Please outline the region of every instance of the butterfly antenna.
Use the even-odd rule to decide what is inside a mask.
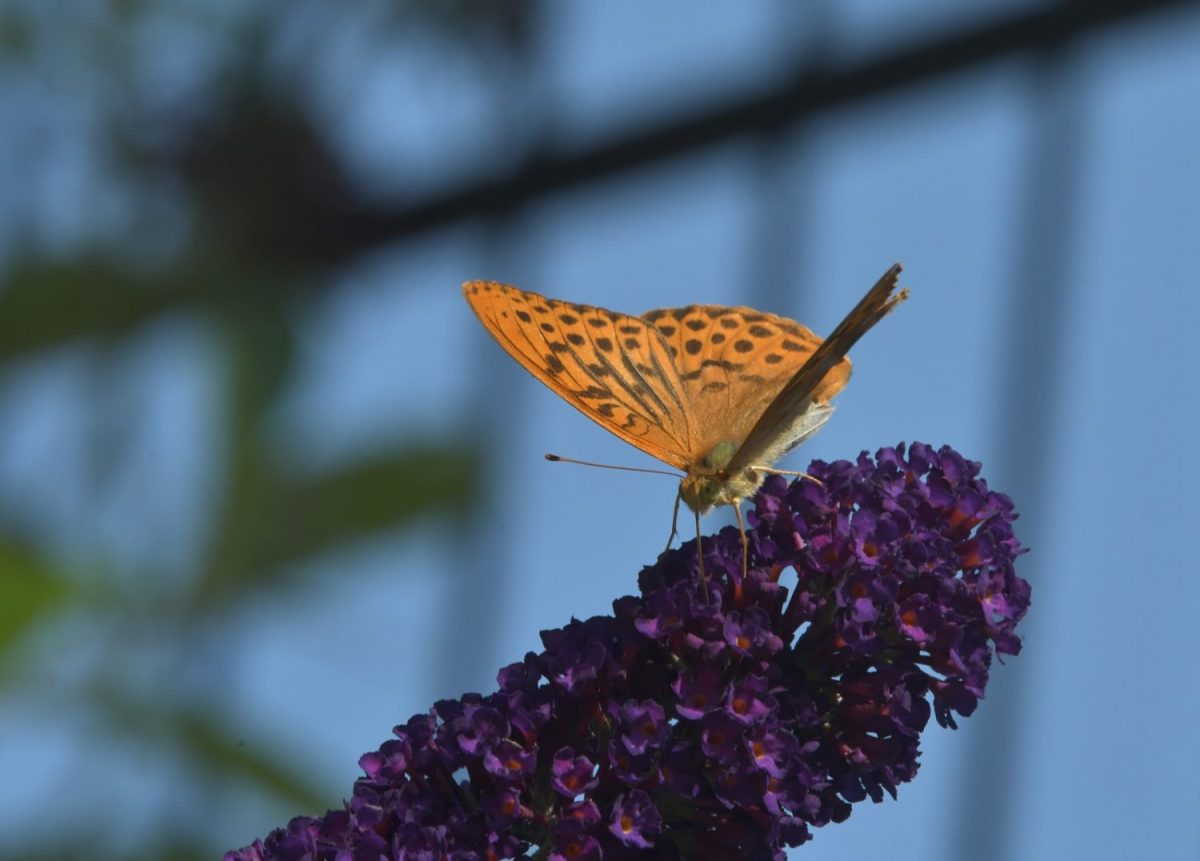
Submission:
[[[639,468],[590,462],[561,456],[547,452],[544,456],[547,461],[569,463],[591,467],[633,472],[666,475],[678,479],[684,478],[684,476],[670,471],[647,468]]]

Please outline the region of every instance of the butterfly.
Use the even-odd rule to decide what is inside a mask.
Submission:
[[[674,538],[680,499],[695,513],[700,564],[699,517],[714,506],[733,505],[742,538],[744,571],[748,563],[748,547],[740,506],[771,472],[803,475],[773,468],[778,459],[818,431],[835,411],[830,401],[848,382],[852,366],[846,354],[859,338],[909,295],[906,288],[896,292],[900,263],[890,268],[825,340],[791,319],[739,306],[697,305],[653,310],[635,317],[592,306],[557,300],[492,281],[470,281],[463,285],[464,296],[489,333],[525,369],[577,409],[615,435],[682,472],[668,548]]]

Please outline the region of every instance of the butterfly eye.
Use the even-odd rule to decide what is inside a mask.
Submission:
[[[689,476],[680,483],[680,494],[684,501],[695,511],[702,513],[716,504],[721,495],[723,485],[720,481],[714,478],[703,476]]]

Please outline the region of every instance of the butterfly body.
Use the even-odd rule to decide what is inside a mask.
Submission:
[[[751,467],[731,471],[730,465],[739,448],[737,440],[721,440],[698,463],[691,465],[679,485],[679,495],[692,511],[702,515],[715,506],[736,504],[739,499],[749,499],[769,472]],[[781,436],[780,444],[763,452],[761,466],[773,464],[822,427],[833,413],[832,405],[813,402],[799,415],[793,429]]]
[[[908,294],[905,290],[893,295],[900,268],[897,263],[878,282],[825,341],[793,320],[743,307],[699,305],[654,310],[635,317],[592,306],[563,302],[497,282],[473,281],[463,284],[464,296],[486,328],[514,359],[560,396],[609,431],[657,459],[684,471],[678,495],[698,515],[717,505],[735,504],[753,493],[778,459],[818,430],[834,412],[829,400],[846,385],[852,368],[846,354],[851,345]]]

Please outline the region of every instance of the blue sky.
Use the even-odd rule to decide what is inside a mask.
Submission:
[[[827,428],[784,463],[794,469],[908,439],[950,444],[984,465],[984,475],[1024,513],[1017,532],[1032,549],[1017,569],[1034,585],[1024,653],[996,670],[996,687],[959,733],[928,729],[920,774],[892,803],[858,805],[848,823],[822,829],[805,852],[827,859],[960,857],[962,822],[979,821],[978,844],[1000,843],[1004,859],[1186,859],[1200,855],[1200,792],[1191,772],[1200,760],[1200,679],[1191,659],[1200,589],[1191,541],[1200,515],[1197,457],[1200,292],[1194,254],[1200,222],[1200,112],[1191,107],[1200,77],[1200,14],[1177,15],[1091,40],[1073,53],[1058,85],[1070,107],[1076,194],[1054,232],[1061,244],[1063,314],[1053,330],[1042,325],[1047,302],[1023,302],[1031,203],[1060,211],[1028,183],[1046,82],[1021,63],[1005,63],[821,117],[778,142],[767,171],[761,145],[739,142],[542,201],[496,232],[465,224],[391,248],[336,275],[339,289],[295,321],[305,344],[302,381],[283,401],[273,426],[282,456],[315,470],[407,436],[470,428],[489,439],[494,460],[483,517],[459,528],[437,523],[311,561],[309,587],[249,608],[213,636],[194,690],[222,698],[249,745],[303,750],[336,795],[350,792],[360,753],[378,746],[394,725],[439,698],[493,687],[495,669],[538,647],[538,630],[609,610],[665,540],[675,488],[669,480],[545,464],[544,451],[618,464],[655,465],[575,412],[500,353],[461,300],[460,282],[481,277],[627,312],[697,302],[757,305],[827,332],[895,259],[913,296],[854,349],[855,374]],[[666,2],[636,21],[600,2],[551,6],[540,41],[548,103],[504,118],[497,134],[520,136],[520,119],[550,115],[563,139],[581,141],[765,79],[786,66],[793,45],[772,22],[804,18],[765,1],[735,15],[724,4],[704,3],[679,27],[682,4]],[[206,331],[176,320],[144,334],[128,353],[133,402],[146,409],[144,458],[82,538],[135,571],[149,558],[187,577],[187,552],[203,541],[206,463],[222,454],[205,441],[220,387]],[[87,351],[45,358],[7,379],[1,391],[0,494],[29,499],[27,515],[53,535],[89,518],[71,491],[70,431],[86,380]],[[495,110],[452,56],[428,83],[403,52],[386,71],[396,87],[342,108],[343,136],[378,134],[449,177],[479,164],[480,140],[442,151],[443,134],[479,133]],[[922,37],[963,10],[964,3],[851,1],[832,16],[831,51],[846,61]],[[80,751],[88,727],[35,701],[0,712],[0,773],[31,772],[42,750]],[[135,826],[138,798],[170,789],[169,769],[127,751],[103,751],[85,772],[84,791],[113,779]],[[218,812],[228,845],[241,845],[295,814],[231,797]],[[1008,801],[996,818],[961,811],[987,797],[986,752],[999,746],[1011,766]],[[13,834],[40,797],[37,782],[0,790],[0,833]],[[472,592],[496,608],[484,629],[456,630],[456,608]],[[364,177],[385,170],[389,152],[376,141],[348,145]],[[332,47],[313,62],[333,79],[354,74],[352,52]],[[424,90],[428,113],[398,118],[387,97]],[[450,677],[440,654],[455,639],[474,657],[469,671]],[[77,619],[52,635],[83,650],[100,635]],[[65,480],[43,487],[33,464],[54,456]],[[989,16],[1012,4],[974,4],[971,16]],[[160,559],[164,530],[178,558]],[[296,690],[321,691],[297,709]]]

